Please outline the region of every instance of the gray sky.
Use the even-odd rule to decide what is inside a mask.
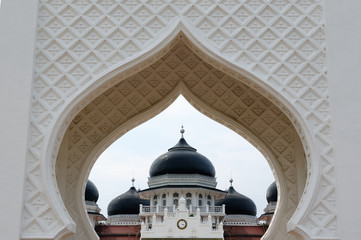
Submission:
[[[261,215],[267,204],[266,197],[267,187],[275,180],[267,162],[261,153],[243,138],[231,130],[201,114],[187,102],[181,95],[173,104],[160,114],[125,134],[104,151],[95,164],[90,174],[89,179],[94,182],[99,191],[99,197],[98,204],[103,214],[107,216],[107,207],[110,201],[130,188],[132,176],[136,179],[135,184],[136,188],[144,189],[148,187],[147,182],[150,166],[155,159],[177,143],[180,137],[180,128],[183,123],[185,131],[184,137],[189,144],[202,154],[211,160],[216,170],[217,188],[223,190],[229,188],[229,181],[232,175],[234,188],[239,192],[251,198],[257,206],[257,216]]]

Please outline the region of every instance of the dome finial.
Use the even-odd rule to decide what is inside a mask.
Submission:
[[[232,186],[233,181],[232,177],[229,181],[230,182],[230,186]]]
[[[181,138],[183,138],[183,135],[185,131],[183,126],[182,124],[180,132],[181,134]]]
[[[134,187],[135,178],[134,177],[131,179],[132,183],[132,187]]]

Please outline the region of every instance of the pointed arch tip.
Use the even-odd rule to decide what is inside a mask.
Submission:
[[[253,80],[257,79],[258,80],[265,76],[263,75],[259,77],[255,75],[256,71],[253,73],[242,66],[234,64],[217,53],[219,51],[216,49],[212,49],[209,44],[207,47],[204,43],[207,39],[202,39],[202,35],[196,36],[187,23],[180,19],[172,31],[174,32],[165,38],[172,36],[178,40],[184,40],[188,47],[194,46],[198,51],[194,52],[197,54],[202,53],[213,60],[209,62],[212,66],[215,63],[221,64],[223,67],[222,72],[226,69],[233,71],[235,70],[242,75]],[[213,66],[217,68],[217,66]]]
[[[168,52],[167,49],[167,44],[171,44],[173,40],[174,45],[175,44],[181,39],[184,37],[189,40],[190,43],[198,42],[202,45],[203,44],[196,39],[195,39],[194,35],[190,32],[186,35],[187,28],[180,21],[178,25],[178,29],[173,32],[173,34],[168,35],[169,39],[168,38],[167,42],[163,42],[165,44],[161,44],[162,42],[158,42],[158,47],[160,48],[151,49],[150,51],[150,55],[147,55],[150,56],[158,54],[156,53],[161,53],[164,55]],[[220,63],[221,62],[223,58],[219,56],[215,58],[211,58],[214,56],[209,56],[209,52],[213,54],[211,50],[204,46],[205,50],[195,45],[195,47],[197,47],[199,51],[208,56],[215,62],[217,62],[224,65],[224,62]],[[81,99],[85,99],[87,95],[89,95],[93,92],[97,89],[95,87],[92,91],[91,89],[89,94],[86,91],[82,92],[76,96],[80,98]],[[98,78],[94,80],[99,82],[104,84],[107,80],[105,76],[107,75],[102,76],[104,77]],[[144,60],[147,60],[147,57],[146,57],[136,61],[137,62],[133,65],[135,66],[140,63],[141,65]],[[122,69],[114,69],[117,74],[122,73]],[[67,232],[70,234],[75,232],[75,226],[74,224],[74,229]],[[76,104],[73,106],[69,106],[70,110],[74,108],[74,106],[76,107]],[[242,75],[244,75],[238,71],[234,71]],[[65,114],[67,113],[63,111],[61,114]],[[240,66],[235,66],[240,69],[241,69]],[[303,239],[312,239],[307,237]],[[179,96],[179,93],[177,93],[176,96]],[[181,36],[178,39],[177,36]],[[129,59],[130,62],[133,59]],[[154,60],[155,63],[158,60]],[[223,71],[225,69],[219,69]],[[167,38],[167,37],[162,40],[162,41]],[[188,101],[189,101],[186,96],[185,96]],[[138,69],[138,71],[142,71],[140,70]],[[68,228],[72,229],[72,227]],[[61,236],[65,236],[64,234]],[[293,228],[292,231],[294,231]],[[124,79],[126,78],[125,76]],[[110,79],[109,77],[108,80]]]

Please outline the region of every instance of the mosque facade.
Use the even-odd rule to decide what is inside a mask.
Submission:
[[[185,131],[181,128],[181,137],[177,144],[153,161],[149,170],[148,189],[136,190],[134,186],[135,179],[132,179],[133,185],[128,191],[115,198],[109,203],[107,211],[108,219],[104,220],[99,212],[90,211],[96,206],[97,192],[95,185],[89,180],[86,189],[85,197],[88,214],[90,219],[99,219],[94,221],[94,226],[101,240],[110,239],[114,240],[121,239],[142,239],[146,240],[163,239],[192,239],[209,240],[238,239],[257,240],[262,237],[270,223],[276,207],[277,199],[277,187],[274,182],[267,191],[267,200],[269,204],[265,209],[265,213],[258,218],[256,206],[250,198],[237,192],[233,186],[233,182],[231,178],[229,189],[225,191],[217,189],[216,171],[211,161],[188,144],[183,135]]]

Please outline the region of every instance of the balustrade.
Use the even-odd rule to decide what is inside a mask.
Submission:
[[[211,213],[217,214],[221,213],[225,214],[225,205],[219,206],[208,206],[208,205],[200,207],[190,205],[188,209],[189,209],[189,213],[196,213],[198,208],[201,214],[202,213],[208,213],[213,214]],[[154,206],[146,206],[140,205],[140,213],[164,213],[165,209],[169,210],[168,211],[168,213],[174,213],[176,209],[176,207],[175,205],[169,206],[158,206],[160,205]]]

